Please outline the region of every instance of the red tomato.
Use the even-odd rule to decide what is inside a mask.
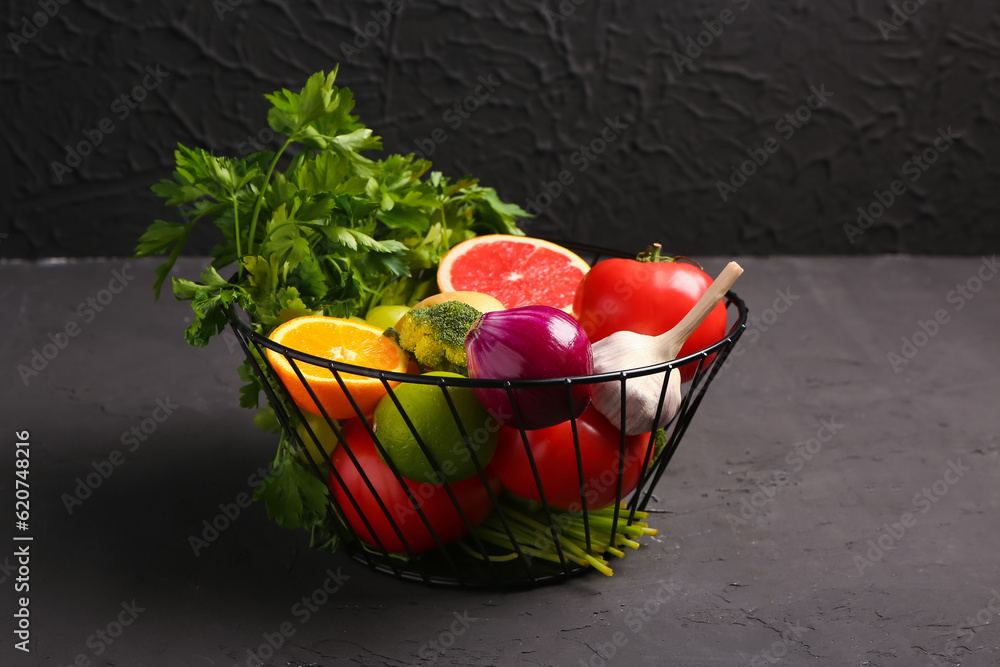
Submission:
[[[416,553],[432,549],[437,545],[430,532],[390,469],[381,459],[368,431],[357,417],[344,422],[344,438],[412,551]],[[330,472],[330,487],[338,506],[356,534],[368,544],[378,545],[351,501],[352,496],[386,550],[392,553],[406,553],[405,547],[344,447],[334,449],[331,461],[347,487],[347,491]],[[442,485],[404,480],[437,536],[445,545],[467,534],[468,529]],[[473,527],[482,522],[493,509],[488,492],[478,475],[449,485],[459,505]],[[487,468],[486,475],[491,478],[491,487],[495,495],[501,490],[499,483]]]
[[[674,327],[688,312],[713,282],[712,278],[698,267],[685,261],[669,262],[665,261],[645,262],[630,259],[614,258],[599,262],[585,275],[575,294],[573,313],[593,343],[617,331],[626,330],[649,335],[658,335]],[[726,334],[727,317],[725,305],[721,301],[688,339],[678,355],[686,356],[721,340]],[[696,362],[681,367],[682,380],[686,382],[695,376]],[[713,354],[706,363],[712,362]]]
[[[592,405],[576,420],[588,511],[613,505],[616,498],[621,433]],[[571,422],[567,421],[548,428],[526,431],[530,448],[548,504],[556,508],[578,511],[583,509]],[[537,501],[541,500],[520,433],[517,429],[501,427],[498,444],[491,466],[505,488],[518,495]],[[622,488],[622,497],[636,489],[649,442],[649,434],[626,436]]]

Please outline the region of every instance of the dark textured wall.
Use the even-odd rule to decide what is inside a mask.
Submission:
[[[381,2],[238,0],[154,3],[120,0],[18,0],[4,3],[5,35],[1,56],[3,150],[0,159],[0,257],[127,255],[147,223],[166,214],[148,186],[169,172],[175,141],[235,155],[266,127],[262,94],[280,87],[299,88],[311,72],[343,63],[338,83],[352,87],[362,119],[382,136],[387,151],[409,152],[443,137],[431,155],[436,167],[451,175],[474,173],[508,199],[544,209],[528,231],[630,249],[656,239],[680,253],[986,253],[1000,246],[1000,190],[997,186],[1000,18],[989,0],[905,0],[895,14],[889,3],[738,0],[666,2],[402,0],[402,9],[348,60],[345,49],[385,5]],[[95,136],[103,121],[107,131],[94,151],[68,174],[52,162],[66,162],[66,146]],[[843,225],[857,223],[859,205],[878,214],[877,190],[888,210],[850,240]],[[455,110],[485,79],[494,90],[466,103],[478,108],[463,119]],[[744,183],[730,172],[753,155],[762,163]],[[37,30],[24,21],[47,6],[55,15]],[[189,251],[206,252],[212,238],[196,237]],[[805,106],[813,88],[832,93]],[[911,162],[915,153],[924,153],[933,164]],[[934,143],[950,127],[952,138]],[[720,194],[720,181],[735,187]]]

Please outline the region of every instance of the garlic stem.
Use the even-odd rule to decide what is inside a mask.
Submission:
[[[668,331],[653,338],[655,342],[655,363],[662,363],[676,358],[681,348],[688,338],[708,316],[729,290],[744,271],[737,262],[729,262],[723,270],[698,301],[677,325]]]

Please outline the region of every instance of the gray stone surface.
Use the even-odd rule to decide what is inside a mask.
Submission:
[[[141,667],[254,664],[247,656],[283,627],[294,631],[267,665],[600,665],[704,665],[820,664],[825,665],[994,665],[1000,663],[1000,535],[1000,445],[997,434],[997,331],[1000,327],[1000,281],[993,275],[970,300],[949,293],[985,266],[979,258],[748,258],[738,289],[756,315],[737,361],[721,372],[658,489],[661,534],[619,563],[610,579],[595,574],[536,590],[510,593],[432,589],[375,574],[342,556],[308,551],[305,536],[277,529],[254,504],[195,557],[187,539],[249,488],[247,478],[270,459],[274,437],[258,432],[236,402],[238,354],[219,342],[205,351],[187,347],[181,335],[188,305],[151,299],[152,262],[129,262],[134,280],[87,323],[86,299],[104,289],[125,260],[0,265],[0,311],[7,326],[1,345],[2,497],[12,504],[14,431],[31,431],[31,654],[12,651],[14,575],[1,572],[0,665],[84,664]],[[71,320],[81,330],[46,368],[25,385],[16,369]],[[71,515],[60,498],[118,448],[125,460]],[[897,374],[887,358],[940,309],[949,318]],[[120,439],[167,398],[179,407],[133,452]],[[340,590],[306,619],[294,605],[321,586],[330,569],[345,579]],[[133,600],[143,611],[108,647],[97,637]],[[6,515],[0,564],[12,565],[12,518]],[[825,420],[836,423],[836,434],[802,457]],[[794,298],[785,313],[768,314],[778,290]],[[194,275],[200,260],[186,259],[180,272]],[[665,603],[655,600],[662,581],[671,588]],[[870,546],[880,541],[891,548],[880,554]],[[950,464],[965,467],[961,475],[947,473]]]

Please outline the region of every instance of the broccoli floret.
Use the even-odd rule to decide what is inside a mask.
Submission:
[[[469,331],[482,315],[480,311],[465,303],[458,301],[450,301],[417,309],[408,312],[397,326],[400,346],[412,354],[417,362],[425,366],[431,366],[440,370],[447,362],[455,366],[464,368],[467,364],[464,342]]]

